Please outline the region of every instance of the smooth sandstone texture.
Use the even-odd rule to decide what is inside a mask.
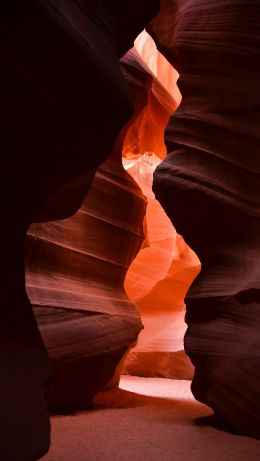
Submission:
[[[35,315],[46,346],[53,365],[53,383],[50,404],[50,408],[55,411],[65,411],[86,406],[95,393],[107,385],[116,372],[116,380],[118,376],[117,368],[129,347],[135,343],[142,326],[139,312],[124,292],[124,279],[129,266],[138,252],[144,237],[144,217],[146,206],[146,200],[137,184],[122,166],[122,148],[125,155],[130,144],[142,151],[146,143],[155,150],[159,143],[163,143],[163,129],[176,103],[152,74],[136,51],[133,49],[121,59],[121,66],[132,93],[135,104],[135,110],[127,127],[123,130],[112,154],[106,162],[97,170],[87,196],[79,211],[68,219],[31,225],[26,239],[26,277],[27,291],[34,308]],[[161,130],[154,129],[154,139],[149,138],[149,121],[153,112],[154,125],[160,118],[164,110],[164,123]],[[71,186],[67,183],[66,196],[68,200],[75,189],[75,181]],[[65,197],[64,192],[56,201],[52,200],[55,210]],[[141,133],[138,141],[134,137],[133,132]],[[158,114],[153,107],[162,107]],[[51,211],[48,202],[44,211]],[[161,99],[166,104],[168,111],[162,104]]]
[[[186,296],[188,329],[185,339],[185,348],[195,367],[195,375],[192,386],[195,397],[210,406],[235,429],[245,434],[260,437],[260,393],[259,389],[260,371],[260,338],[259,334],[260,320],[259,250],[260,246],[259,193],[259,145],[260,141],[259,122],[260,95],[259,88],[259,33],[260,5],[258,1],[229,0],[225,1],[186,0],[182,1],[161,1],[161,14],[152,22],[149,29],[158,46],[180,73],[178,84],[183,98],[181,104],[171,119],[166,131],[167,156],[155,171],[154,192],[176,227],[199,257],[202,263],[202,271]]]
[[[183,339],[186,328],[184,317],[185,312],[184,297],[191,283],[200,269],[200,263],[193,251],[186,245],[182,237],[177,233],[168,217],[158,201],[156,200],[152,191],[153,172],[160,162],[159,158],[154,155],[145,155],[134,161],[128,161],[128,171],[138,183],[147,198],[146,221],[146,244],[140,251],[131,265],[126,276],[125,287],[130,298],[135,301],[139,308],[144,326],[144,330],[140,333],[137,344],[128,355],[124,363],[123,372],[141,376],[157,376],[169,378],[191,379],[193,375],[193,368],[188,358],[184,353]]]
[[[26,243],[27,271],[26,275],[27,289],[42,336],[53,364],[53,394],[49,406],[55,410],[85,407],[96,393],[105,386],[113,376],[116,366],[130,345],[134,343],[142,326],[139,313],[136,307],[129,299],[124,290],[124,279],[128,268],[143,242],[143,222],[146,205],[146,201],[140,189],[120,163],[120,158],[112,157],[98,169],[86,199],[78,212],[68,219],[42,224],[35,224],[30,227]]]
[[[134,159],[151,148],[154,152],[165,150],[163,139],[164,128],[172,111],[176,108],[178,103],[149,68],[136,50],[132,49],[121,59],[120,64],[134,101],[135,107],[131,120],[122,132],[109,159],[97,170],[86,198],[79,211],[70,218],[53,222],[35,224],[30,227],[26,240],[27,290],[46,346],[53,364],[53,385],[49,407],[55,411],[65,411],[86,406],[96,392],[105,387],[113,377],[118,380],[118,367],[128,348],[134,344],[142,327],[139,313],[133,302],[139,297],[130,292],[129,299],[124,290],[124,281],[128,268],[139,251],[145,231],[145,247],[152,235],[151,230],[143,229],[146,200],[137,184],[122,166],[122,156]],[[166,238],[160,235],[163,242],[157,246],[155,241],[146,264],[142,299],[163,277],[176,278],[177,265],[171,268],[172,255],[176,234],[171,223],[158,203],[153,199],[154,216],[153,221],[160,221],[164,214],[164,220],[157,232],[156,241],[166,222],[171,235]],[[184,328],[183,317],[183,294],[187,289],[190,277],[188,268],[184,282],[180,281],[179,300],[175,303],[180,313],[180,320],[170,313],[174,306],[168,307],[169,315],[163,318],[163,324],[169,324],[169,316],[173,317],[171,333],[175,334],[180,325],[178,337],[178,350],[183,348],[182,340]],[[45,207],[44,212],[55,211],[60,203],[63,210],[62,200],[69,199],[75,188],[75,182],[68,184]],[[151,186],[154,164],[143,176],[143,185],[148,181],[144,191],[152,196]],[[150,310],[152,316],[158,317],[158,304],[162,303],[163,291],[159,289]],[[183,254],[186,266],[191,263],[184,243],[174,252]],[[166,260],[162,269],[158,268],[158,257],[162,251]],[[168,359],[169,342],[164,341],[163,352]],[[152,328],[148,326],[146,335],[153,335],[155,326],[152,320]],[[162,337],[165,332],[163,325],[156,325]],[[160,368],[160,361],[155,354],[155,366]],[[171,75],[172,67],[167,75],[165,63],[165,77]],[[169,369],[175,366],[167,359]],[[169,370],[166,376],[174,374]],[[148,159],[158,159],[153,155]],[[189,374],[192,367],[188,364]],[[182,356],[181,362],[186,362]],[[149,221],[149,228],[153,226]],[[153,269],[156,275],[154,280]]]
[[[1,359],[0,408],[1,458],[5,461],[29,461],[37,459],[49,448],[49,424],[46,401],[46,383],[50,376],[50,363],[36,324],[25,288],[24,259],[23,248],[25,235],[31,222],[67,218],[80,207],[91,182],[93,172],[111,153],[116,137],[132,115],[132,101],[120,71],[118,60],[132,45],[135,37],[158,11],[158,1],[138,2],[138,10],[134,2],[108,3],[100,0],[96,2],[36,1],[27,0],[23,2],[5,2],[0,8],[1,37],[0,41],[1,71],[0,99],[1,131],[1,173],[0,190],[1,212],[4,224],[0,231],[2,244],[1,260],[4,273],[1,279],[1,320],[0,343]]]
[[[124,74],[129,84],[136,103],[136,109],[125,138],[123,148],[124,166],[140,186],[147,199],[147,206],[145,220],[146,235],[142,248],[131,265],[126,276],[125,287],[128,295],[139,307],[144,328],[138,338],[138,343],[131,351],[124,362],[122,372],[143,376],[158,376],[188,378],[193,377],[193,368],[183,350],[183,339],[186,328],[184,321],[184,297],[192,281],[199,270],[199,260],[176,232],[171,222],[152,192],[152,182],[154,169],[165,155],[164,130],[170,116],[178,107],[181,97],[176,82],[178,74],[170,64],[158,51],[151,37],[144,30],[135,41],[135,48],[121,60]]]
[[[164,131],[170,116],[176,109],[180,103],[181,97],[180,93],[176,84],[178,74],[157,49],[153,40],[145,30],[136,38],[134,47],[120,60],[123,74],[126,79],[135,102],[135,112],[125,138],[123,148],[123,157],[130,159],[137,158],[145,154],[150,153],[155,155],[161,159],[166,155],[166,149],[164,139]]]

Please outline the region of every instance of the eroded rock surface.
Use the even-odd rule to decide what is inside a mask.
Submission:
[[[136,307],[129,299],[124,290],[124,279],[128,268],[143,242],[143,221],[146,205],[146,201],[139,188],[122,166],[120,160],[112,157],[98,169],[89,192],[79,211],[70,218],[63,220],[41,224],[35,224],[30,227],[26,243],[27,273],[27,289],[42,336],[53,364],[53,394],[50,406],[56,410],[86,406],[96,392],[103,388],[113,376],[116,366],[130,345],[134,343],[142,326],[139,313]]]
[[[131,161],[150,149],[164,155],[165,148],[163,136],[166,123],[178,103],[149,68],[136,50],[132,49],[121,59],[120,64],[135,105],[131,120],[121,133],[110,157],[97,171],[85,200],[79,211],[70,218],[53,222],[33,224],[29,229],[26,245],[27,275],[27,289],[45,343],[54,367],[53,389],[50,407],[56,411],[86,406],[93,396],[109,382],[129,347],[135,343],[142,326],[139,312],[124,292],[124,281],[127,270],[142,245],[143,237],[146,200],[137,184],[122,166],[122,152]],[[69,183],[41,209],[40,213],[58,213],[62,217],[63,210],[67,211],[76,190],[76,182]],[[163,250],[167,261],[160,278],[167,275],[172,257],[172,244],[176,236],[170,221],[165,216],[171,234],[168,249],[163,244],[153,250],[153,270],[158,271],[159,253]],[[156,283],[151,271],[152,263],[149,259],[144,276],[146,281],[143,294],[149,292]],[[149,192],[151,196],[152,169],[148,172]],[[183,295],[180,294],[179,309],[183,318]],[[79,178],[78,191],[81,185],[93,178]],[[130,296],[131,300],[136,302],[136,296]],[[163,351],[170,349],[165,343]],[[170,312],[174,308],[171,302]],[[169,318],[163,321],[169,323]]]
[[[147,198],[146,221],[146,238],[145,243],[128,270],[125,285],[128,295],[139,307],[144,328],[139,336],[137,345],[127,356],[123,370],[131,374],[143,376],[156,376],[183,379],[191,379],[193,375],[193,367],[184,352],[183,340],[186,327],[184,320],[185,311],[184,298],[190,285],[200,269],[200,262],[194,253],[187,245],[175,229],[159,202],[155,199],[152,189],[153,174],[156,166],[160,163],[160,159],[154,155],[144,155],[133,161],[127,162],[129,172],[139,184]]]
[[[33,220],[50,220],[68,217],[79,208],[90,185],[94,170],[111,154],[116,137],[132,115],[132,103],[127,86],[120,72],[118,58],[131,47],[135,37],[158,11],[158,1],[138,2],[138,9],[133,2],[115,2],[65,1],[57,2],[53,0],[32,2],[27,1],[6,3],[0,7],[1,38],[0,42],[1,68],[1,171],[0,194],[2,217],[5,225],[1,226],[1,240],[3,244],[1,257],[4,274],[1,280],[1,396],[1,459],[29,461],[40,456],[49,448],[49,425],[46,402],[45,383],[50,375],[50,364],[35,322],[25,288],[23,244],[28,227]]]
[[[195,375],[192,386],[195,397],[209,405],[236,430],[256,437],[260,437],[260,403],[259,382],[260,344],[259,329],[260,325],[259,266],[260,231],[259,210],[259,145],[260,141],[259,120],[260,95],[258,82],[259,78],[259,33],[260,6],[258,1],[231,0],[227,1],[186,0],[182,1],[163,1],[160,15],[152,22],[150,30],[158,46],[175,66],[180,74],[179,85],[183,98],[166,131],[167,156],[155,172],[154,191],[173,223],[202,261],[202,271],[186,296],[188,329],[185,339],[185,347],[195,366]]]
[[[154,169],[165,155],[164,130],[170,116],[179,105],[181,96],[176,83],[178,73],[157,49],[154,42],[144,30],[135,41],[135,47],[121,61],[122,68],[136,102],[136,109],[124,141],[123,150],[125,167],[139,185],[147,199],[147,206],[145,220],[145,240],[141,250],[129,268],[125,283],[126,290],[129,296],[139,307],[144,327],[138,338],[138,343],[127,356],[122,371],[143,376],[161,376],[184,379],[193,377],[193,368],[183,350],[183,339],[186,328],[184,321],[184,296],[191,282],[199,270],[199,260],[176,232],[171,222],[152,192],[152,181]]]

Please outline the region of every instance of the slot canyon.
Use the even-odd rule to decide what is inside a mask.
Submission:
[[[196,445],[195,461],[208,458],[213,443],[224,445],[211,460],[258,460],[260,456],[260,364],[259,162],[258,158],[260,95],[258,80],[260,72],[260,4],[258,0],[129,0],[117,1],[61,0],[16,0],[1,7],[1,125],[2,165],[1,196],[2,209],[1,346],[0,461],[68,461],[100,461],[185,460],[195,455],[190,447]],[[129,433],[129,446],[125,435],[113,440],[117,425]],[[172,431],[178,435],[170,450],[172,417]],[[114,411],[110,423],[106,411]],[[84,441],[77,436],[85,430]],[[124,421],[122,409],[128,412]],[[157,418],[165,421],[160,427]]]

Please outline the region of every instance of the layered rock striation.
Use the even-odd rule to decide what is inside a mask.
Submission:
[[[199,262],[195,255],[176,232],[171,222],[152,192],[152,181],[154,169],[165,155],[164,131],[170,116],[180,104],[181,96],[176,83],[178,73],[157,49],[154,42],[147,32],[143,31],[135,41],[135,47],[121,61],[123,72],[136,102],[136,109],[125,138],[123,148],[124,166],[140,186],[147,199],[147,206],[145,220],[145,241],[140,251],[131,265],[126,276],[125,287],[129,297],[139,306],[144,328],[138,338],[138,343],[127,356],[121,372],[143,376],[160,376],[185,379],[193,376],[193,368],[183,350],[183,338],[186,327],[184,321],[184,296],[191,282],[199,270]]]
[[[183,339],[186,328],[184,320],[185,311],[184,298],[188,288],[200,269],[200,262],[194,253],[187,245],[177,232],[160,204],[155,198],[152,190],[153,172],[161,160],[154,155],[144,155],[133,161],[127,161],[128,171],[138,183],[147,198],[146,221],[146,245],[143,246],[128,270],[125,283],[126,290],[129,296],[139,307],[144,328],[139,336],[137,345],[130,351],[124,363],[123,372],[141,376],[157,376],[169,378],[191,379],[193,375],[193,367],[184,352]]]
[[[119,62],[134,102],[134,111],[131,119],[121,132],[114,147],[113,152],[97,171],[65,185],[40,210],[41,216],[56,213],[60,218],[67,211],[76,192],[81,190],[81,185],[88,183],[89,191],[81,207],[72,217],[44,223],[36,223],[30,226],[26,241],[26,279],[27,291],[34,308],[34,312],[43,338],[53,365],[53,375],[50,408],[55,411],[65,411],[85,407],[96,393],[107,385],[115,373],[129,347],[135,343],[142,326],[140,315],[133,301],[138,299],[130,292],[129,299],[124,288],[124,282],[127,271],[142,245],[147,246],[151,233],[144,221],[147,200],[135,181],[122,166],[122,154],[130,163],[135,162],[145,152],[152,150],[163,155],[165,148],[163,136],[165,126],[171,113],[177,106],[178,102],[145,63],[134,47]],[[169,245],[153,245],[153,266],[157,267],[159,254],[162,250],[167,261],[160,278],[166,276],[172,257],[172,244],[176,236],[170,221],[165,216],[171,234]],[[152,263],[149,255],[144,277],[145,283],[144,292],[148,293],[159,279],[147,285],[147,281],[154,279],[151,267]],[[145,191],[151,193],[152,170],[150,168],[149,185]],[[183,318],[183,294],[178,305]],[[162,295],[159,289],[157,308]],[[170,349],[165,343],[163,351]],[[165,318],[164,323],[169,323],[169,318]],[[164,329],[160,325],[161,337]],[[171,69],[165,75],[169,77]],[[151,334],[149,327],[147,334]]]
[[[183,98],[181,104],[171,119],[166,131],[167,156],[157,168],[154,178],[154,192],[176,227],[199,257],[202,263],[202,270],[186,296],[188,329],[185,338],[185,348],[196,368],[192,388],[196,398],[209,405],[236,430],[249,435],[260,437],[259,350],[260,303],[259,269],[260,227],[259,212],[259,152],[260,133],[258,123],[260,102],[259,81],[259,38],[258,29],[260,14],[260,4],[256,1],[231,0],[226,2],[220,1],[188,0],[183,2],[175,1],[161,1],[161,14],[153,21],[149,30],[159,47],[180,73],[178,84]]]
[[[52,397],[50,403],[51,409],[62,411],[85,407],[96,393],[104,387],[114,375],[116,367],[124,354],[135,341],[142,327],[139,313],[136,307],[129,299],[124,290],[124,279],[128,268],[143,242],[143,222],[146,205],[146,201],[137,185],[121,165],[120,158],[116,159],[112,157],[98,169],[88,194],[79,211],[70,218],[53,222],[34,224],[30,227],[26,242],[26,273],[27,291],[34,308],[34,313],[53,365]]]

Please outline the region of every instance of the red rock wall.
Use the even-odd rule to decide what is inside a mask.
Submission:
[[[151,251],[143,251],[141,257],[145,262],[142,292],[137,295],[134,283],[126,281],[129,299],[124,290],[124,280],[129,266],[138,252],[143,240],[143,224],[146,200],[137,184],[122,166],[122,146],[124,156],[140,163],[143,159],[142,154],[150,150],[164,154],[165,147],[163,137],[164,128],[172,111],[176,108],[178,103],[147,65],[134,48],[121,60],[122,69],[135,101],[135,110],[129,124],[122,133],[112,155],[97,171],[85,200],[79,211],[70,218],[52,222],[33,224],[29,230],[26,243],[27,270],[26,275],[27,291],[33,306],[40,330],[54,367],[53,390],[51,405],[54,410],[82,406],[100,389],[104,387],[113,376],[117,365],[127,350],[136,340],[142,326],[139,313],[132,301],[142,306],[144,297],[151,297],[145,301],[148,308],[146,319],[146,337],[153,338],[156,329],[157,340],[151,349],[167,355],[168,371],[165,376],[174,376],[174,369],[182,368],[182,373],[178,371],[178,377],[185,377],[191,373],[191,367],[182,355],[181,360],[169,356],[170,344],[174,344],[174,352],[183,350],[182,340],[184,329],[183,297],[196,271],[192,267],[192,257],[183,243],[177,245],[180,239],[158,203],[152,198],[153,194],[151,190],[153,165],[146,172],[147,184],[144,173],[132,176],[141,181],[145,194],[149,196],[149,211],[146,222],[146,245],[150,239]],[[75,193],[75,181],[69,189],[63,190],[40,210],[41,214],[59,211],[61,218],[63,209],[68,209],[71,194]],[[167,297],[162,287],[149,294],[158,282],[162,284],[165,277],[178,287],[178,294],[169,304],[161,301]],[[158,369],[161,361],[155,360],[149,374],[162,373]],[[165,325],[170,323],[173,328],[169,328],[168,341],[158,342],[165,334]],[[136,261],[130,272],[136,280],[140,275]],[[141,337],[141,350],[150,351],[151,347]],[[159,315],[161,324],[156,327],[153,320]],[[141,366],[141,370],[148,367],[139,359],[137,368]],[[166,239],[161,234],[167,221]],[[165,62],[163,77],[168,76]],[[162,265],[160,269],[160,256],[164,251]],[[160,228],[152,229],[161,219]],[[158,59],[158,53],[155,48],[153,52]],[[175,306],[179,313],[172,312]],[[173,263],[173,249],[176,256]],[[178,95],[175,82],[173,87]],[[147,309],[143,306],[143,316]],[[169,339],[172,333],[175,340]],[[179,276],[179,285],[175,280]],[[166,309],[168,314],[161,312]],[[168,65],[170,74],[172,68]]]
[[[142,326],[137,309],[125,294],[123,284],[126,271],[136,254],[143,240],[143,220],[146,203],[139,188],[125,171],[118,161],[111,159],[105,163],[98,169],[89,192],[79,211],[70,218],[43,224],[35,224],[30,227],[26,243],[27,271],[26,277],[28,294],[33,305],[38,324],[54,368],[54,392],[52,405],[56,408],[83,405],[112,378],[117,364],[123,354],[136,339]]]
[[[138,305],[144,325],[144,329],[139,336],[137,346],[127,355],[122,371],[143,376],[160,376],[180,378],[192,378],[193,368],[183,350],[183,338],[186,327],[184,321],[184,296],[191,282],[199,270],[199,263],[196,257],[176,232],[172,224],[152,192],[152,181],[154,169],[165,155],[164,130],[171,114],[177,108],[181,98],[176,82],[178,74],[169,63],[158,51],[152,39],[146,32],[142,32],[135,41],[135,50],[131,50],[121,61],[125,75],[137,105],[124,142],[123,151],[125,168],[134,178],[140,186],[148,201],[145,223],[146,237],[143,247],[133,262],[127,274],[125,285],[129,297]],[[143,106],[139,105],[143,100]]]
[[[131,265],[126,276],[125,287],[130,298],[135,301],[139,308],[144,326],[144,330],[140,333],[137,346],[131,350],[124,364],[124,370],[131,374],[145,376],[157,376],[170,378],[191,379],[193,375],[193,369],[188,358],[184,353],[183,339],[186,328],[184,320],[185,311],[184,300],[185,295],[192,281],[199,271],[200,265],[198,258],[186,244],[181,236],[177,234],[170,220],[152,192],[153,173],[156,166],[160,163],[160,159],[153,155],[144,155],[133,161],[128,162],[129,167],[127,171],[132,175],[140,186],[148,201],[146,212],[146,244],[140,251]]]
[[[260,96],[258,83],[259,77],[259,30],[260,2],[239,0],[221,1],[187,0],[183,2],[175,1],[162,1],[161,13],[149,29],[159,47],[176,67],[181,76],[178,82],[183,98],[181,104],[171,119],[166,131],[166,143],[169,154],[155,172],[154,188],[155,194],[181,234],[198,255],[202,263],[202,271],[186,296],[188,329],[185,339],[185,348],[195,366],[195,375],[192,386],[195,397],[211,406],[218,416],[222,417],[238,431],[259,437],[260,420],[259,367],[259,258],[259,143],[260,139],[258,122]]]
[[[121,59],[121,66],[135,103],[135,109],[131,120],[121,135],[110,158],[97,170],[87,196],[79,211],[68,219],[31,225],[27,236],[26,249],[27,270],[26,275],[27,291],[33,305],[38,324],[54,368],[51,408],[56,410],[84,406],[98,390],[104,387],[112,377],[118,364],[130,346],[134,344],[142,327],[139,313],[133,302],[140,308],[146,331],[140,336],[137,346],[128,357],[124,370],[135,374],[185,378],[191,377],[193,372],[192,366],[183,351],[183,336],[185,331],[183,298],[199,267],[199,261],[177,233],[151,191],[153,170],[160,160],[152,152],[159,153],[161,157],[165,154],[164,129],[170,115],[177,107],[180,97],[176,84],[177,74],[158,52],[150,37],[143,32],[145,39],[139,53],[134,48]],[[56,213],[61,218],[70,205],[71,195],[75,197],[76,185],[75,181],[63,188],[40,209],[41,216]],[[122,148],[126,168],[140,185],[148,201],[147,215],[143,224],[146,200],[139,188],[122,166]],[[127,276],[125,284],[129,299],[124,290],[124,280],[129,266],[137,254],[142,243],[144,224],[145,236],[144,248],[135,260]],[[87,184],[86,177],[81,177],[78,185]],[[143,60],[149,55],[149,67]]]
[[[125,82],[120,71],[118,58],[132,46],[135,37],[158,10],[158,1],[138,2],[138,10],[134,2],[93,2],[41,1],[33,2],[26,0],[22,2],[6,2],[0,6],[1,37],[0,41],[1,71],[0,79],[1,119],[1,169],[0,194],[2,219],[5,225],[1,226],[2,255],[1,302],[0,360],[2,365],[0,391],[2,397],[0,404],[1,457],[7,461],[21,459],[30,461],[43,455],[49,447],[50,431],[48,415],[46,384],[50,376],[50,364],[26,294],[23,250],[25,235],[32,220],[45,221],[68,217],[80,207],[90,184],[93,172],[110,154],[118,134],[131,117],[133,105]],[[37,257],[41,268],[45,263],[41,255],[42,248],[37,240],[39,252]],[[66,324],[67,317],[64,312],[56,323]],[[42,326],[48,324],[49,318],[42,315]],[[74,312],[74,322],[78,323],[78,313]],[[62,262],[60,269],[66,271]],[[56,327],[50,333],[51,339]]]

